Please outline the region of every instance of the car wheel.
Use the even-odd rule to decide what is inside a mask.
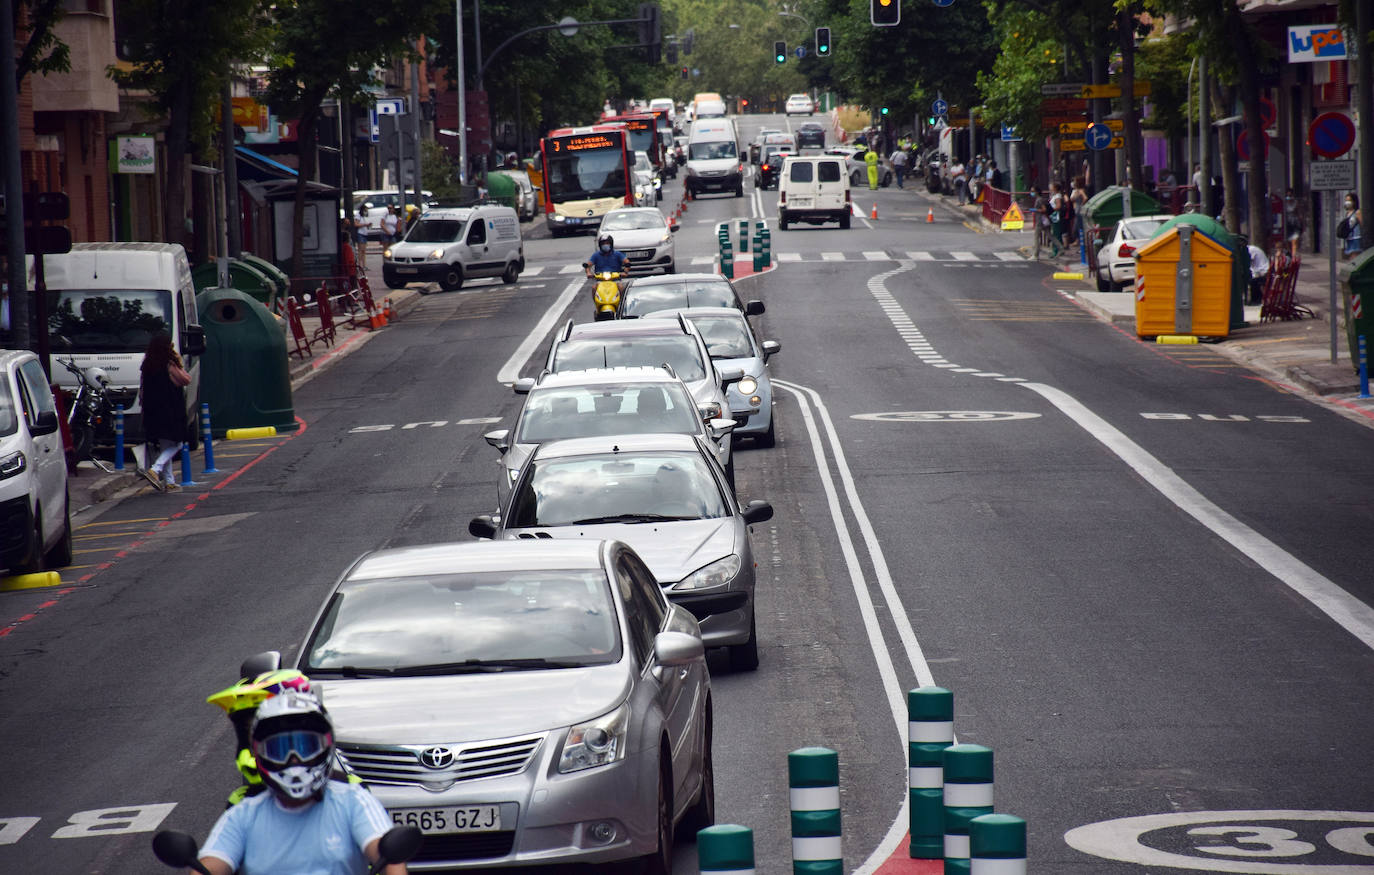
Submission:
[[[759,661],[755,618],[753,614],[753,607],[751,603],[751,614],[748,640],[744,644],[728,646],[728,652],[732,671],[737,672],[753,671],[757,669]]]
[[[743,187],[742,183],[737,184],[734,194],[734,196],[738,198],[743,196]]]
[[[670,263],[665,267],[664,274],[675,274],[676,268],[675,263]]]
[[[672,781],[669,768],[665,762],[660,769],[657,809],[657,834],[658,846],[655,852],[642,858],[642,872],[646,875],[671,875],[674,839],[673,805],[671,798]]]
[[[1098,291],[1103,293],[1112,291],[1112,284],[1107,280],[1103,278],[1099,271],[1096,278],[1096,283]]]
[[[70,513],[70,500],[68,495],[64,502],[64,516],[62,536],[54,546],[44,556],[45,565],[49,568],[61,568],[71,565],[73,560],[73,543]]]
[[[440,279],[440,286],[445,291],[455,291],[460,289],[463,284],[463,272],[460,265],[450,265]]]
[[[785,212],[779,211],[778,226],[780,230],[788,230],[788,220]]]
[[[20,574],[35,573],[43,570],[43,549],[42,510],[41,505],[35,512],[32,526],[30,528],[30,541],[21,561],[16,565],[14,570]]]
[[[843,212],[839,218],[839,225],[841,229],[850,229],[852,222],[852,214],[849,212]]]
[[[769,426],[766,432],[756,437],[757,446],[765,448],[771,448],[775,446],[776,442],[776,432],[775,430],[776,422],[775,418],[770,418]]]
[[[400,290],[405,288],[406,284],[394,275],[384,271],[383,278],[384,285],[391,290]]]
[[[511,262],[506,268],[502,275],[502,281],[506,284],[513,284],[517,282],[519,275],[519,265],[515,262]]]
[[[704,746],[701,787],[697,800],[685,815],[681,827],[694,842],[699,831],[715,824],[714,775],[712,748],[713,718],[709,702],[708,702],[705,720],[704,735]]]

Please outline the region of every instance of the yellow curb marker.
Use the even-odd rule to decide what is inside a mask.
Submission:
[[[1053,273],[1052,278],[1056,280],[1080,280],[1084,278],[1084,274],[1081,272],[1061,272],[1063,271]]]
[[[243,440],[268,437],[274,437],[277,433],[275,427],[271,426],[259,427],[231,429],[227,430],[226,435],[226,440]]]
[[[1156,344],[1178,344],[1182,345],[1197,344],[1199,341],[1198,337],[1190,335],[1161,335],[1156,337]]]
[[[0,578],[0,591],[12,591],[48,587],[61,585],[62,581],[59,573],[55,571],[40,572]]]

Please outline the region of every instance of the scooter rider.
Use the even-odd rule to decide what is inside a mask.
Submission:
[[[252,726],[251,747],[259,771],[270,792],[250,797],[222,813],[200,853],[200,863],[213,875],[293,875],[304,872],[354,875],[367,870],[367,861],[379,860],[378,840],[394,825],[379,801],[361,786],[328,779],[334,748],[332,725],[314,694],[287,689],[262,703]],[[406,865],[397,863],[384,868],[385,875],[405,875]]]
[[[615,250],[613,237],[608,233],[603,233],[598,236],[597,249],[588,261],[584,263],[587,278],[593,278],[596,273],[607,272],[615,272],[623,274],[628,270],[630,261],[622,252]]]

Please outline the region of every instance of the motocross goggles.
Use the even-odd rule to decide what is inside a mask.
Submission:
[[[332,746],[332,734],[308,730],[290,730],[273,734],[254,742],[254,753],[258,760],[268,764],[280,766],[287,765],[293,755],[301,764],[310,765],[326,754]]]

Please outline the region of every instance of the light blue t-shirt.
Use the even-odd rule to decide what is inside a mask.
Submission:
[[[368,870],[363,848],[394,826],[380,802],[361,786],[330,780],[322,800],[302,809],[287,809],[277,803],[271,791],[247,798],[221,815],[200,853],[202,857],[211,856],[223,861],[242,875],[358,875]]]

